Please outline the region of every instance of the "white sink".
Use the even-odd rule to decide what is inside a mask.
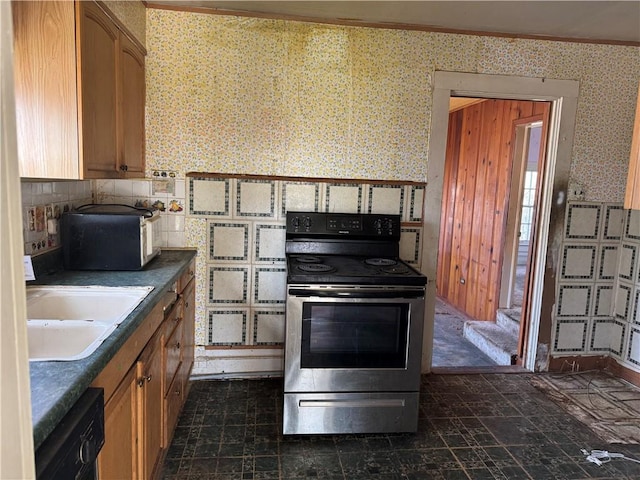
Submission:
[[[65,361],[82,359],[94,352],[98,347],[139,304],[149,294],[153,287],[56,286],[27,287],[27,318],[29,357],[30,361]]]

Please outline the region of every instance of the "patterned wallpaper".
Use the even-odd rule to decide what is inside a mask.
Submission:
[[[589,201],[621,201],[624,193],[638,79],[640,75],[639,48],[633,47],[585,44],[337,26],[147,9],[147,170],[175,170],[181,176],[190,171],[292,176],[427,181],[432,79],[434,70],[441,70],[579,80],[580,92],[570,181],[582,186]]]
[[[146,44],[146,7],[140,0],[103,0],[102,2],[126,27],[144,47]]]

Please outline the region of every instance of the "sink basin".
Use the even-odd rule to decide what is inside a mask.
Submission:
[[[139,304],[154,287],[52,286],[27,287],[27,320],[29,355],[30,361],[67,361],[85,358],[95,351],[98,347]]]

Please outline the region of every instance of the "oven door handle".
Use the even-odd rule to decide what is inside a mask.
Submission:
[[[332,298],[387,298],[424,298],[424,290],[397,290],[393,291],[379,290],[334,290],[298,289],[292,288],[288,290],[289,295],[297,297],[309,297]]]

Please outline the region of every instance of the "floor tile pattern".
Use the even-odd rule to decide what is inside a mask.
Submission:
[[[633,385],[605,371],[575,371],[569,372],[536,376],[533,380],[536,387],[550,395],[566,410],[596,431],[600,437],[609,442],[640,444],[640,388]]]
[[[496,366],[496,362],[463,336],[464,322],[471,319],[451,306],[437,296],[434,326],[434,336],[432,362],[432,367],[463,367]]]
[[[265,479],[294,480],[334,480],[503,479],[640,479],[640,464],[617,458],[601,466],[586,461],[582,450],[602,449],[640,459],[640,446],[607,444],[585,425],[566,413],[552,398],[535,388],[532,382],[533,374],[493,374],[469,375],[425,375],[422,380],[419,428],[416,434],[389,434],[283,437],[281,433],[282,379],[194,381],[165,461],[161,477],[166,480],[188,479],[253,480]]]

